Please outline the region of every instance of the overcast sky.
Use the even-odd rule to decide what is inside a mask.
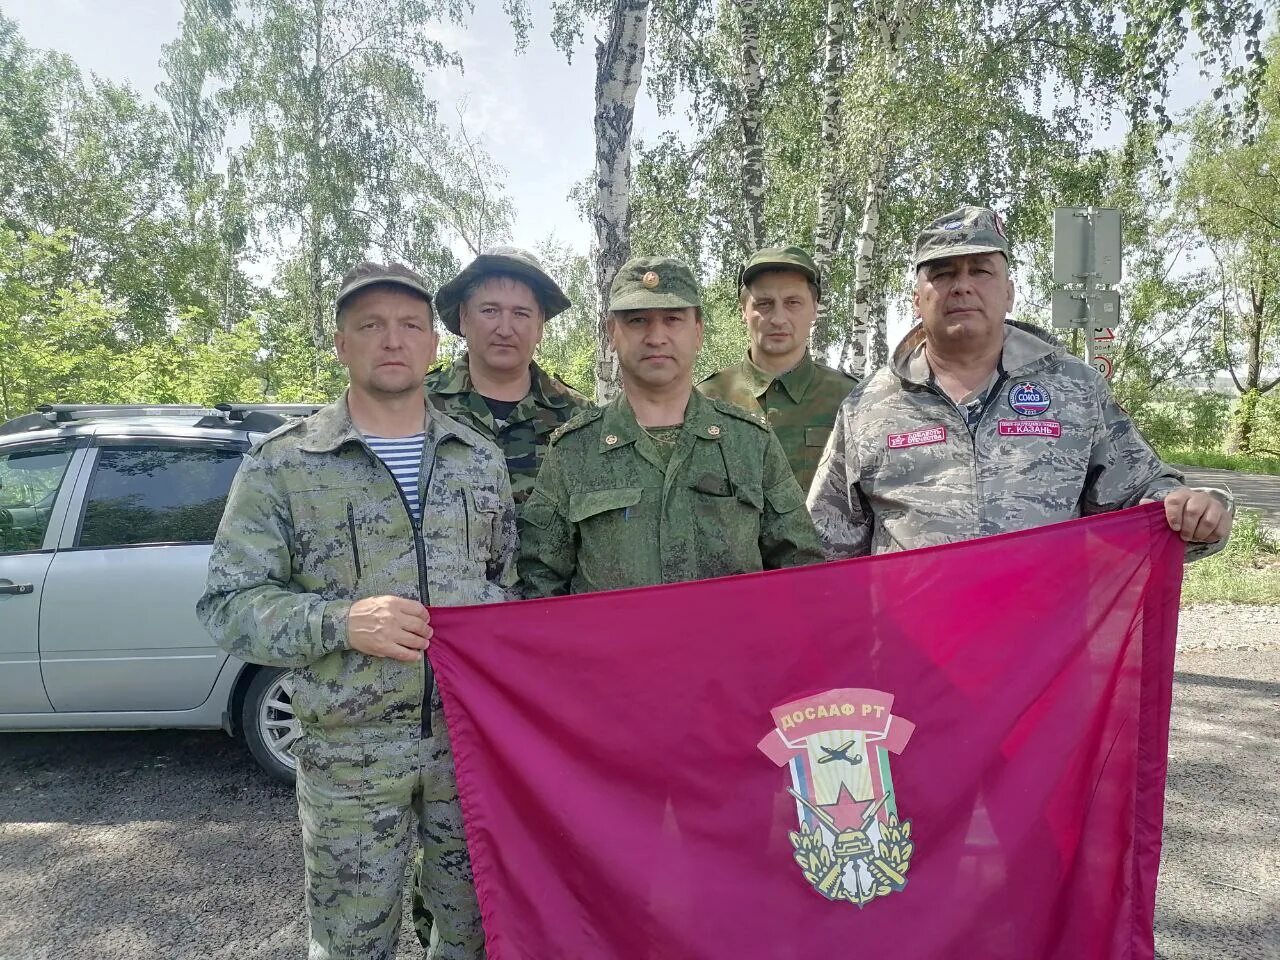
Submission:
[[[434,75],[431,86],[444,118],[453,119],[454,104],[465,102],[468,131],[480,134],[489,153],[509,171],[505,186],[517,209],[514,242],[533,247],[551,234],[585,252],[590,242],[590,229],[567,199],[571,188],[591,172],[593,152],[594,47],[589,36],[569,64],[549,40],[550,22],[547,0],[534,0],[535,21],[526,53],[515,56],[513,35],[497,0],[478,0],[466,29],[447,29],[444,39],[462,56],[466,72],[450,71]],[[64,52],[83,68],[152,96],[163,75],[158,65],[162,45],[176,36],[181,14],[180,0],[0,0],[0,12],[16,21],[28,45]],[[659,117],[652,101],[642,95],[636,119],[636,135],[648,139],[664,129],[685,127],[679,117]]]
[[[440,101],[442,117],[452,118],[455,104],[465,103],[468,131],[479,136],[490,154],[509,171],[504,185],[517,210],[513,241],[532,248],[551,235],[584,253],[590,248],[591,232],[567,197],[574,186],[592,171],[593,157],[594,44],[589,34],[569,64],[549,39],[549,0],[533,0],[534,22],[527,51],[518,56],[513,53],[513,35],[497,0],[475,0],[476,11],[463,29],[447,28],[441,38],[462,56],[466,71],[436,73],[431,80],[432,93]],[[84,69],[129,85],[151,97],[162,77],[158,64],[162,45],[176,36],[182,8],[179,0],[0,0],[0,11],[16,21],[29,45],[66,52]],[[636,120],[636,137],[651,141],[665,129],[689,129],[681,116],[661,117],[642,89]],[[1183,110],[1209,93],[1193,68],[1183,68],[1171,85],[1170,109]],[[1101,125],[1098,143],[1109,146],[1117,144],[1123,118],[1117,116],[1110,126]],[[894,315],[892,340],[905,328],[907,317]]]

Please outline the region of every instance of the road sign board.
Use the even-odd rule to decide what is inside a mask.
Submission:
[[[1121,223],[1119,209],[1084,207],[1061,207],[1054,210],[1053,282],[1057,284],[1117,284],[1121,278]]]
[[[1052,323],[1055,328],[1074,328],[1113,327],[1119,323],[1119,293],[1115,291],[1095,290],[1053,290],[1052,295]]]

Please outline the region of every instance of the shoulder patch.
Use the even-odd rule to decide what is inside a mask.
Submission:
[[[265,445],[279,437],[296,429],[306,422],[309,418],[299,418],[291,419],[286,422],[272,431],[252,445],[250,450],[250,454],[255,454]]]
[[[748,411],[729,401],[713,396],[707,396],[708,401],[719,411],[740,420],[750,423],[763,430],[769,430],[768,421],[761,415]]]
[[[603,411],[599,408],[593,407],[579,413],[567,422],[560,426],[550,435],[549,444],[554,444],[567,434],[578,430],[596,420],[601,416]]]

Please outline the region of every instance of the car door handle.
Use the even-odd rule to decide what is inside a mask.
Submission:
[[[33,584],[14,583],[10,581],[0,581],[0,595],[21,595],[32,594],[34,590]]]

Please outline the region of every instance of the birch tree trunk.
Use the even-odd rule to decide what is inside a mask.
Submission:
[[[761,99],[764,83],[764,76],[760,56],[759,18],[757,0],[735,0],[740,31],[740,77],[742,146],[741,165],[742,191],[751,251],[759,250],[766,243],[764,188],[764,160],[761,136],[762,112]]]
[[[630,255],[631,141],[635,104],[641,81],[650,0],[614,0],[607,26],[608,37],[597,41],[596,53],[597,69],[595,95],[596,191],[593,215],[596,277],[599,300],[596,361],[596,400],[602,404],[619,392],[619,371],[616,355],[609,346],[607,305],[610,287],[617,271]]]
[[[886,186],[884,153],[877,153],[872,160],[872,166],[864,187],[863,214],[856,245],[853,300],[851,322],[851,345],[849,369],[857,376],[869,376],[876,368],[872,360],[877,353],[875,339],[875,324],[871,322],[873,290],[872,280],[874,261],[879,234],[880,212]],[[880,335],[881,343],[885,339],[882,331]],[[879,320],[883,325],[883,310]]]
[[[888,186],[888,160],[895,142],[893,119],[884,115],[879,125],[883,133],[865,182],[863,198],[863,215],[857,241],[851,331],[856,361],[860,352],[865,376],[870,376],[888,357],[885,304],[876,301],[883,296],[876,288],[873,279],[879,233],[881,208]],[[900,73],[904,34],[908,13],[908,0],[896,0],[876,10],[877,57],[882,78],[887,83]]]
[[[843,223],[844,192],[841,186],[841,164],[840,134],[842,119],[842,87],[844,38],[846,30],[847,0],[828,0],[824,41],[824,57],[821,86],[822,106],[820,145],[819,187],[815,234],[815,262],[821,275],[826,278],[840,240]],[[819,302],[814,336],[823,344],[829,340],[830,308],[826,299]]]

